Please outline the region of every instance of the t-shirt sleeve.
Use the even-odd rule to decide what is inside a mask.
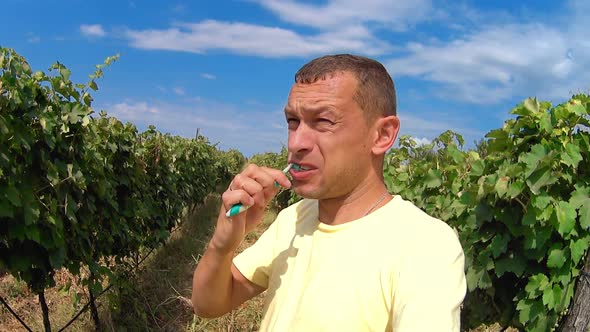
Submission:
[[[247,279],[256,284],[265,288],[268,288],[268,282],[272,267],[272,263],[274,259],[275,248],[278,231],[279,218],[277,218],[252,246],[249,247],[235,257],[234,256],[233,262],[236,267]]]
[[[460,331],[460,310],[466,291],[466,283],[464,271],[464,252],[454,231],[447,225],[439,221],[432,234],[427,235],[408,253],[409,257],[406,262],[406,266],[400,273],[398,286],[394,296],[393,331],[400,332],[435,331]]]

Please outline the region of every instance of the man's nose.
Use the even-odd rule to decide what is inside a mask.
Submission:
[[[288,148],[289,152],[296,154],[312,150],[313,146],[314,134],[312,130],[302,122],[295,129],[289,131],[288,144]]]

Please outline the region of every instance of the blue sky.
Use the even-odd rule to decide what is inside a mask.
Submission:
[[[523,99],[530,96],[558,103],[567,100],[573,93],[587,92],[590,87],[590,19],[590,1],[488,1],[358,0],[297,1],[292,0],[180,1],[93,1],[71,0],[57,1],[3,0],[0,46],[12,48],[29,60],[34,70],[45,70],[57,60],[72,70],[74,81],[83,82],[108,55],[120,54],[120,59],[107,69],[95,95],[95,112],[102,110],[124,121],[132,121],[142,130],[151,123],[164,132],[193,138],[197,129],[222,149],[237,148],[248,156],[258,152],[277,151],[286,143],[286,127],[282,111],[296,70],[310,59],[326,54],[353,53],[372,57],[385,64],[396,84],[401,122],[400,134],[411,135],[421,141],[428,141],[449,128],[462,134],[468,144],[483,137],[489,130],[500,127],[509,116],[508,111]]]

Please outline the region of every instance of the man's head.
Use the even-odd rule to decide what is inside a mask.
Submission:
[[[397,115],[397,105],[395,88],[394,83],[387,71],[381,63],[372,59],[360,56],[347,54],[341,54],[337,55],[329,55],[317,58],[307,63],[295,74],[295,83],[311,84],[319,80],[323,80],[338,74],[345,72],[353,74],[357,81],[357,86],[354,99],[361,108],[366,114],[367,120],[371,121],[382,116]]]
[[[349,55],[326,56],[312,61],[301,68],[296,76],[296,81],[291,90],[285,110],[289,131],[288,147],[291,161],[303,166],[303,171],[298,172],[292,171],[294,191],[303,197],[322,199],[340,197],[353,194],[356,190],[376,181],[382,181],[382,164],[384,155],[394,142],[399,128],[399,121],[395,113],[395,94],[392,80],[383,66],[374,60]]]

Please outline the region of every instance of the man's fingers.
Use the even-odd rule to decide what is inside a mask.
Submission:
[[[290,188],[291,187],[291,183],[289,179],[281,170],[265,167],[261,167],[263,171],[269,175],[273,180],[273,181],[272,185],[276,187],[275,182],[279,184],[282,187],[286,188]]]
[[[290,188],[291,183],[285,174],[280,170],[267,167],[262,167],[252,164],[247,166],[242,174],[249,177],[255,179],[259,183],[265,188],[272,187],[276,187],[275,182],[281,186],[286,188]]]
[[[263,185],[258,182],[254,179],[240,174],[238,174],[235,178],[230,188],[232,190],[244,190],[252,196],[259,192],[263,191]]]
[[[227,211],[236,204],[240,203],[245,206],[250,206],[254,205],[255,201],[253,197],[249,195],[246,191],[242,190],[233,190],[229,191],[225,191],[222,195],[222,202],[226,212]]]
[[[279,170],[266,167],[262,167],[252,164],[247,166],[243,172],[235,176],[228,189],[222,196],[224,207],[227,212],[234,204],[241,203],[246,206],[251,206],[256,205],[262,207],[279,191],[280,187],[287,188],[291,188],[291,183],[285,174]]]
[[[278,187],[289,188],[291,187],[291,183],[286,175],[281,171],[276,169],[265,167],[261,167],[254,165],[249,165],[244,171],[235,177],[230,188],[233,190],[242,189],[247,191],[251,194],[269,188],[273,189]],[[252,180],[260,185],[261,187],[256,186],[253,182],[249,181]]]

